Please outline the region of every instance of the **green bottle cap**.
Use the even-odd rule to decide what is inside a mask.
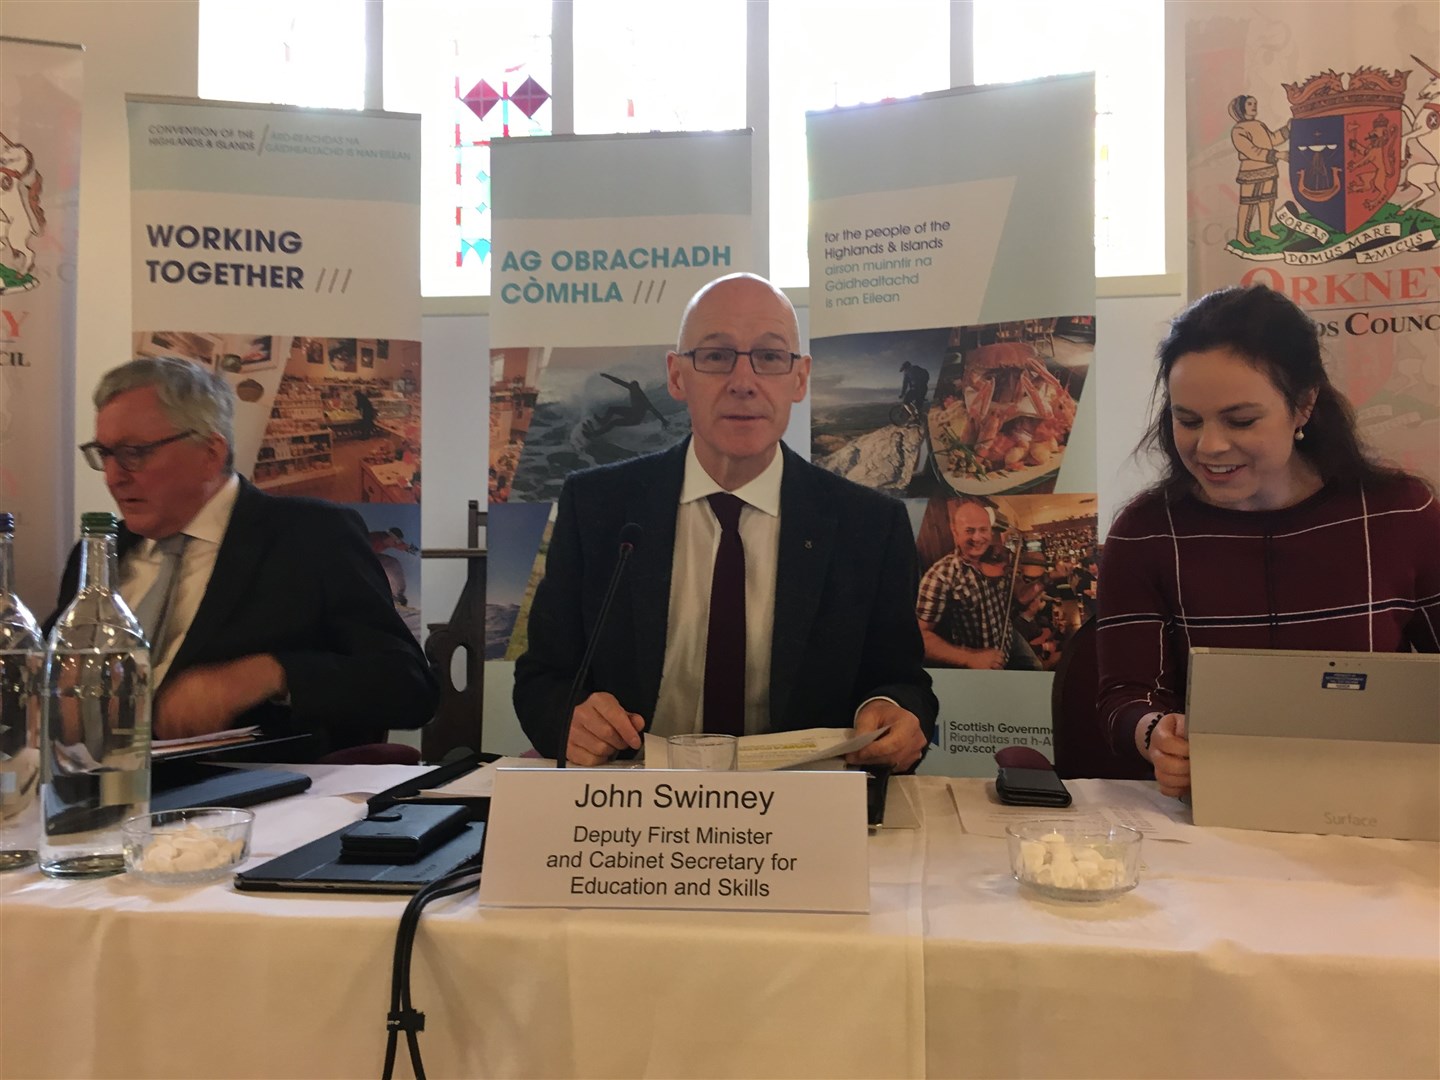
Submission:
[[[84,512],[81,517],[81,533],[87,535],[116,535],[118,531],[118,518],[112,512]]]

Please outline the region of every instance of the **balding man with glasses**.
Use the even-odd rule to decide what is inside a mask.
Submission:
[[[702,731],[742,735],[830,726],[888,730],[851,759],[858,764],[914,768],[934,732],[937,710],[914,612],[918,573],[912,530],[902,503],[812,466],[780,443],[794,405],[806,396],[812,358],[800,353],[797,317],[786,296],[762,277],[736,273],[709,283],[692,298],[682,317],[676,350],[667,354],[668,392],[688,407],[692,436],[671,450],[572,475],[563,486],[543,578],[531,605],[526,652],[516,663],[514,701],[522,727],[540,752],[590,766],[638,750],[645,730],[663,736]],[[632,523],[642,530],[595,648],[589,677],[579,692],[567,747],[559,746],[571,689],[617,559],[620,533]]]
[[[105,374],[95,392],[95,439],[80,448],[87,464],[101,472],[124,520],[119,540],[119,588],[151,640],[155,738],[190,737],[258,723],[267,734],[309,733],[311,755],[384,739],[387,728],[419,728],[433,715],[439,690],[416,641],[393,608],[390,590],[358,514],[319,500],[267,496],[233,471],[233,393],[225,380],[181,359],[136,359]],[[55,619],[74,595],[78,574],[78,548],[66,568]]]

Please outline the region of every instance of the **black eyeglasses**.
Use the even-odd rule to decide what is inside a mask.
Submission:
[[[80,446],[79,449],[88,465],[96,471],[104,471],[106,459],[113,457],[122,470],[128,473],[139,469],[156,449],[197,434],[193,429],[187,429],[171,436],[145,444],[122,444],[111,448],[98,442],[91,442]]]
[[[795,361],[802,355],[781,349],[755,349],[747,351],[724,347],[704,347],[678,353],[690,359],[696,371],[703,373],[726,374],[732,372],[740,356],[748,357],[753,371],[759,375],[781,375],[791,373]]]

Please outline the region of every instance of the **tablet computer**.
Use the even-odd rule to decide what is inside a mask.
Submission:
[[[1186,712],[1190,754],[1194,820],[1197,825],[1440,841],[1440,654],[1357,653],[1199,648],[1191,649]]]

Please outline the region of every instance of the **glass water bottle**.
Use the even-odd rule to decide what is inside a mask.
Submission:
[[[52,877],[94,877],[124,870],[120,825],[127,817],[147,812],[150,790],[151,697],[149,647],[139,623],[115,589],[117,518],[109,513],[82,514],[80,587],[74,600],[59,617],[46,642],[42,736],[42,830],[39,859],[41,871]]]
[[[0,870],[21,868],[35,862],[39,830],[40,742],[40,680],[44,651],[39,629],[32,615],[14,592],[13,514],[0,511]]]

